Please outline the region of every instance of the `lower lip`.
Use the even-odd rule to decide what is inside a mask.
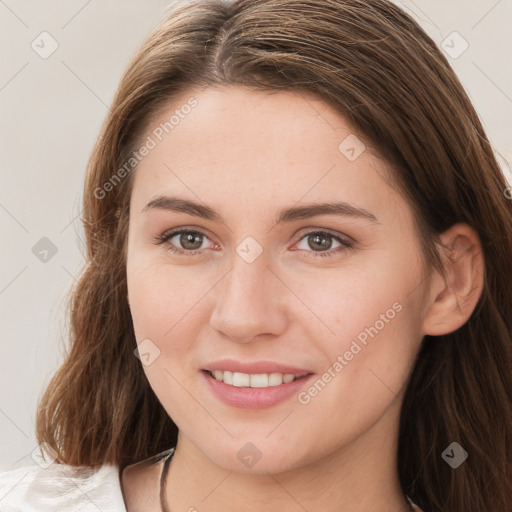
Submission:
[[[239,387],[229,385],[217,380],[209,374],[209,372],[203,370],[201,373],[215,396],[228,405],[245,409],[263,409],[271,407],[285,400],[296,393],[309,381],[313,374],[297,379],[289,383],[263,388]]]

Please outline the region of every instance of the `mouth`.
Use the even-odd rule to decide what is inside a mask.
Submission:
[[[311,375],[310,371],[298,374],[288,373],[257,373],[253,374],[229,371],[227,370],[202,370],[214,379],[227,385],[240,388],[266,388],[285,385]]]
[[[200,371],[204,379],[206,386],[214,396],[226,405],[237,408],[258,410],[270,408],[293,397],[314,377],[314,373],[303,369],[266,361],[247,363],[231,360],[223,360],[212,364]]]

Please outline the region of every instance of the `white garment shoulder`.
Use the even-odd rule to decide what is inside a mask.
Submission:
[[[0,512],[7,512],[90,512],[126,512],[119,477],[119,468],[113,465],[104,465],[95,469],[86,466],[76,467],[54,463],[45,469],[37,465],[23,467],[0,473]]]

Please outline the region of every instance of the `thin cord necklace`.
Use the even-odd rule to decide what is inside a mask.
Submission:
[[[162,472],[160,480],[160,504],[162,512],[171,512],[169,506],[168,508],[166,486],[167,482],[167,476],[171,460],[175,451],[173,449],[167,458],[166,458]],[[408,505],[408,512],[415,512],[410,502],[406,496],[406,501]]]
[[[160,503],[162,512],[171,512],[168,506],[166,497],[167,495],[166,489],[167,481],[167,475],[169,468],[170,462],[174,453],[174,449],[170,454],[165,461],[160,480]]]

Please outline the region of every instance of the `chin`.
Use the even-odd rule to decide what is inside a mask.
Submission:
[[[227,471],[243,474],[264,475],[269,473],[274,474],[281,473],[302,467],[304,465],[303,460],[300,455],[291,445],[284,443],[279,447],[263,439],[252,442],[244,440],[238,441],[231,440],[225,445],[216,444],[215,446],[209,445],[204,447],[198,446],[201,450],[213,463]]]

